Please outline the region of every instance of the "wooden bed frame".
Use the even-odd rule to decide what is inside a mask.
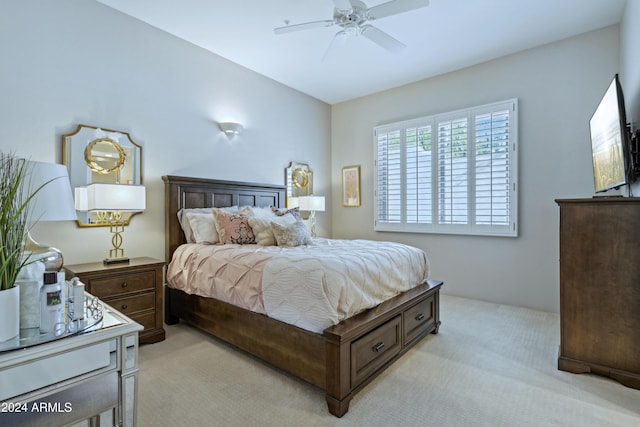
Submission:
[[[180,319],[324,390],[330,413],[338,417],[345,414],[354,395],[426,335],[437,333],[439,325],[439,292],[442,282],[430,280],[423,284],[317,334],[214,299],[189,294],[165,286],[165,323],[174,325]],[[222,207],[236,205],[284,207],[286,186],[268,185],[173,176],[164,176],[165,197],[166,256],[169,263],[176,248],[186,242],[176,213],[183,208]]]

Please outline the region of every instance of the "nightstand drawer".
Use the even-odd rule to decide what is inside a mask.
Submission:
[[[434,303],[434,298],[433,296],[416,304],[405,311],[403,315],[404,339],[405,344],[420,336],[432,328],[435,322]]]
[[[131,318],[130,314],[140,311],[152,309],[155,309],[155,291],[143,294],[124,298],[114,298],[104,299],[104,302],[110,305],[117,310]]]
[[[371,374],[394,356],[398,354],[401,348],[401,315],[398,315],[351,344],[351,386],[353,387],[364,379],[369,377]]]
[[[155,280],[155,275],[153,271],[147,271],[145,272],[124,274],[118,275],[113,275],[103,278],[89,279],[87,284],[92,294],[100,298],[107,298],[111,296],[121,295],[127,293],[149,290],[154,290],[156,285]]]
[[[155,325],[155,312],[148,312],[150,313],[138,314],[133,314],[130,318],[144,327],[144,330],[147,331],[151,329],[154,329]]]

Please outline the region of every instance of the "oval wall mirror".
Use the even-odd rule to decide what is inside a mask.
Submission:
[[[80,124],[73,133],[62,135],[62,156],[63,162],[67,167],[72,188],[83,187],[95,183],[126,184],[142,185],[142,147],[135,143],[127,132],[106,129]],[[99,212],[91,212],[77,211],[79,226],[110,226]],[[139,212],[122,212],[122,218],[127,226],[132,216]]]

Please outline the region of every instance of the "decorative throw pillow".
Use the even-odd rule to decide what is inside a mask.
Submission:
[[[289,214],[294,215],[292,216],[296,219],[300,219],[300,212],[299,207],[296,207],[288,209],[280,209],[273,206],[271,206],[271,209],[273,213],[278,216],[283,216]]]
[[[185,212],[184,215],[187,219],[192,233],[192,242],[203,244],[213,244],[219,241],[218,233],[215,227],[212,213],[209,210],[209,213]]]
[[[299,220],[292,224],[284,226],[272,221],[271,223],[273,232],[278,246],[292,246],[306,245],[312,243],[311,237],[305,223]]]
[[[214,207],[213,214],[216,219],[216,226],[219,238],[221,244],[250,244],[255,243],[255,239],[253,231],[248,222],[249,217],[238,213],[228,213]]]
[[[276,217],[272,212],[272,218],[250,217],[248,221],[253,230],[256,243],[263,246],[274,246],[277,242],[273,232],[271,223],[272,221],[284,226],[293,224],[297,220],[291,215],[287,215],[280,217]]]

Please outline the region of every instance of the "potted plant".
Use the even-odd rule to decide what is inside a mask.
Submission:
[[[16,280],[20,272],[29,261],[28,257],[24,252],[24,246],[25,238],[28,232],[29,210],[29,202],[41,187],[29,194],[29,168],[27,160],[0,151],[0,342],[9,340],[17,336],[19,332],[19,290],[16,286]]]

